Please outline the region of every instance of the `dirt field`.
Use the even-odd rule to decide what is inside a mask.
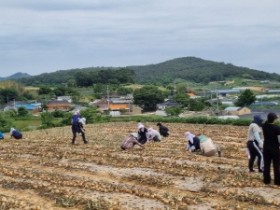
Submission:
[[[253,210],[279,209],[280,199],[280,188],[273,185],[265,186],[262,182],[262,175],[257,173],[247,173],[247,158],[244,151],[244,147],[246,139],[247,127],[209,125],[167,124],[171,131],[171,136],[159,143],[147,143],[144,150],[137,147],[129,151],[122,151],[119,146],[123,139],[131,132],[136,131],[136,123],[106,123],[108,124],[86,125],[87,136],[90,143],[85,146],[79,136],[76,145],[71,145],[71,132],[70,127],[58,128],[24,133],[24,140],[14,140],[6,139],[0,142],[1,151],[0,156],[0,209],[44,209],[48,210],[57,209],[146,209],[187,209],[191,210],[228,209],[249,209]],[[186,152],[184,134],[187,130],[204,133],[221,145],[223,157],[206,157]],[[147,127],[157,127],[150,123],[145,123]]]

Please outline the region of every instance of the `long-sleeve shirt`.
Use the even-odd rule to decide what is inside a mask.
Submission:
[[[162,125],[160,126],[159,127],[159,132],[162,136],[166,137],[169,135],[168,131],[169,133],[169,129],[166,127]]]
[[[155,137],[159,140],[161,140],[161,138],[160,134],[157,130],[150,128],[149,127],[147,134],[148,140],[153,140]]]
[[[147,129],[143,127],[139,129],[138,132],[139,137],[138,138],[138,142],[142,144],[145,144],[147,141]]]
[[[142,144],[141,144],[137,141],[135,137],[131,136],[130,136],[124,140],[121,145],[121,148],[124,149],[129,149],[133,148],[136,144],[140,146],[142,146]]]
[[[248,141],[252,141],[256,140],[261,148],[262,146],[263,148],[263,137],[261,128],[255,123],[251,123],[248,129]]]
[[[17,139],[21,139],[22,137],[22,133],[16,130],[13,130],[11,133],[11,137],[13,137]]]

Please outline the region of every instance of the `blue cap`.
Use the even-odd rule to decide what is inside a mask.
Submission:
[[[253,123],[255,123],[260,126],[262,125],[263,120],[260,115],[255,115],[253,121]]]

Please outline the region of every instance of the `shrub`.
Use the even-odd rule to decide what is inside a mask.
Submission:
[[[12,122],[1,113],[0,116],[0,131],[3,132],[8,132],[12,126]]]

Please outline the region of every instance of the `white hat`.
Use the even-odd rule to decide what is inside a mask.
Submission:
[[[76,110],[74,113],[74,115],[79,115],[80,114],[80,110]]]
[[[12,132],[16,129],[12,127],[10,130],[10,134],[12,134]]]
[[[193,143],[193,139],[195,136],[195,135],[191,133],[190,133],[188,130],[185,134],[186,139],[190,141],[192,143]]]
[[[144,125],[142,123],[138,123],[137,125],[138,129],[144,128]]]

